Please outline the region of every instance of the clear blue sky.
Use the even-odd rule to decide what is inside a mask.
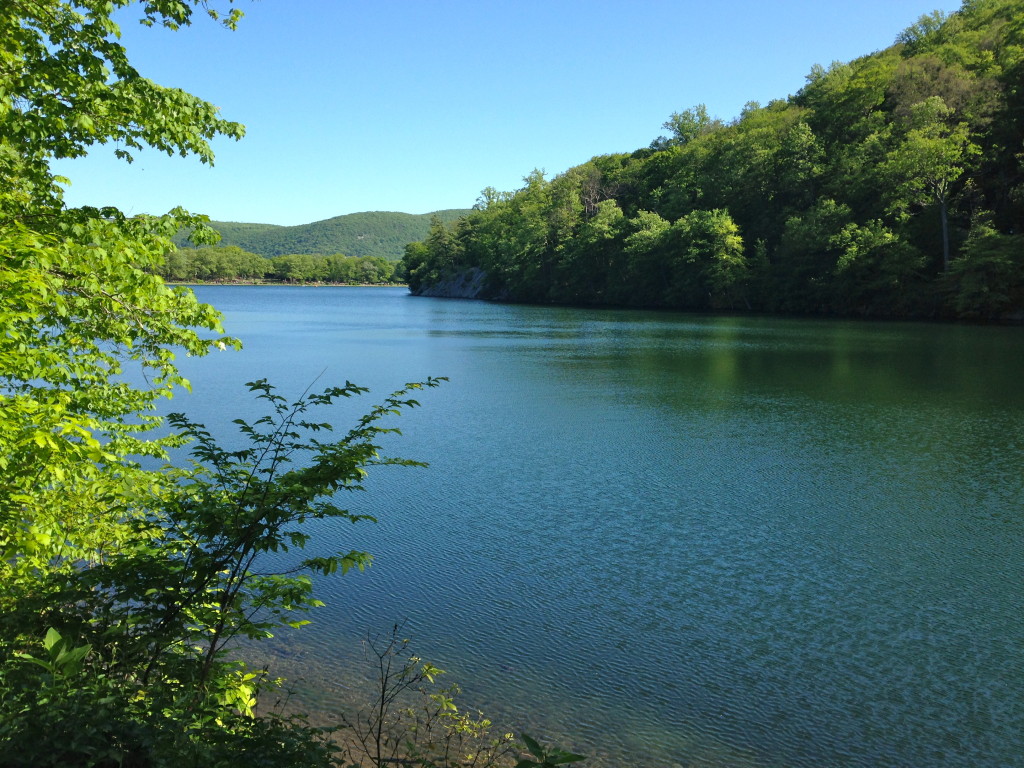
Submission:
[[[194,26],[175,33],[142,27],[124,17],[124,42],[139,72],[164,85],[182,87],[220,106],[224,117],[244,123],[249,133],[241,142],[217,141],[215,168],[145,150],[131,167],[113,159],[113,147],[99,148],[87,159],[56,164],[56,171],[72,178],[68,204],[116,205],[129,213],[162,213],[177,205],[223,220],[295,225],[360,211],[383,210],[417,213],[472,206],[484,186],[513,191],[534,167],[553,176],[598,154],[629,151],[648,145],[670,114],[704,102],[712,115],[730,121],[747,102],[784,98],[800,89],[812,65],[849,60],[890,45],[900,31],[931,10],[955,11],[959,0],[508,0],[239,0],[246,17],[233,34],[198,16]]]

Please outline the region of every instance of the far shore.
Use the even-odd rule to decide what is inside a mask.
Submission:
[[[403,287],[408,288],[408,284],[400,283],[374,284],[335,282],[299,282],[277,281],[245,281],[241,280],[219,281],[186,280],[182,281],[164,280],[165,284],[175,286],[282,286],[305,287],[350,287],[383,288]]]

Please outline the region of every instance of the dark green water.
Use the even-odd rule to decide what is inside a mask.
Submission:
[[[484,710],[492,719],[593,755],[602,766],[1024,766],[1024,331],[1017,329],[854,323],[520,307],[408,297],[403,289],[199,288],[196,293],[225,312],[228,331],[244,339],[246,349],[185,362],[196,395],[173,403],[216,427],[253,411],[241,382],[264,376],[295,396],[323,371],[322,385],[355,381],[375,393],[327,416],[342,426],[400,384],[433,375],[452,379],[399,421],[406,435],[387,445],[393,454],[429,461],[432,468],[379,471],[351,508],[379,516],[378,525],[322,527],[320,536],[376,554],[370,572],[326,581],[315,623],[281,640],[283,665],[306,678],[308,702],[328,712],[349,694],[361,636],[404,619],[418,651],[463,685],[463,701]]]

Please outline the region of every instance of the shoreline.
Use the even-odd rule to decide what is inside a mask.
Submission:
[[[356,283],[334,282],[297,282],[273,281],[206,281],[196,280],[178,281],[164,280],[165,284],[171,286],[223,286],[228,287],[232,286],[249,287],[259,286],[320,287],[347,287],[384,288],[409,287],[404,283]]]

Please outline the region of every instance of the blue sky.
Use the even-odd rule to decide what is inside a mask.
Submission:
[[[162,213],[177,205],[222,220],[294,225],[359,211],[384,210],[414,213],[471,206],[484,186],[513,191],[534,167],[552,176],[595,155],[633,150],[651,143],[670,114],[704,102],[712,115],[730,121],[748,101],[766,102],[798,91],[813,65],[847,60],[889,46],[901,30],[931,10],[955,11],[961,3],[950,0],[522,0],[515,2],[452,0],[240,0],[245,17],[235,33],[202,19],[178,32],[144,28],[123,16],[124,43],[139,72],[164,85],[182,87],[220,106],[225,117],[245,124],[249,134],[239,143],[217,140],[215,166],[144,150],[130,166],[113,159],[113,147],[98,148],[87,159],[57,163],[54,170],[72,178],[68,204],[116,205],[128,213]]]

